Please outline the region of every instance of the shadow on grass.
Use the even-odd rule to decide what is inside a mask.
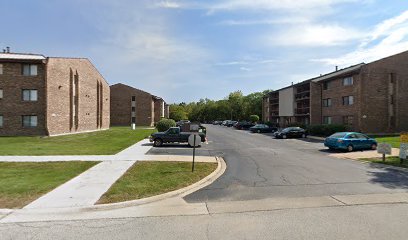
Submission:
[[[369,163],[370,167],[377,169],[375,170],[369,171],[368,174],[373,178],[369,181],[375,184],[379,184],[383,186],[384,187],[391,189],[404,189],[408,190],[408,171],[406,171],[394,168],[392,166],[388,166],[383,164],[375,163]]]

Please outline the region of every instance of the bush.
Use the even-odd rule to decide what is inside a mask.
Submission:
[[[172,119],[164,119],[166,118],[162,119],[156,124],[156,128],[157,128],[159,132],[163,132],[168,130],[169,128],[174,127],[176,126],[176,122]]]
[[[251,122],[254,123],[258,122],[260,119],[258,115],[250,115],[250,117],[249,117]]]
[[[343,132],[348,131],[348,127],[344,125],[332,124],[326,124],[324,125],[312,125],[308,126],[307,131],[308,129],[308,134],[316,136],[326,137],[331,135],[337,132]]]

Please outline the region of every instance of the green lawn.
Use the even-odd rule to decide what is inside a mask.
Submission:
[[[132,130],[128,127],[112,127],[111,129],[97,132],[76,134],[63,136],[49,137],[0,137],[0,155],[108,155],[115,154],[122,150],[147,137],[156,130],[150,129],[144,129],[140,128],[136,130]]]
[[[374,136],[378,143],[387,143],[392,145],[392,147],[397,148],[401,147],[400,146],[400,136]]]
[[[50,162],[26,163],[20,162],[16,163],[0,162],[0,208],[21,208],[39,197],[83,172],[99,162],[82,162],[76,161],[74,162]]]
[[[363,161],[367,161],[375,163],[380,163],[388,165],[396,166],[401,167],[408,168],[408,160],[404,160],[402,166],[400,163],[400,158],[398,157],[387,157],[385,162],[382,161],[382,158],[376,158],[360,159]]]
[[[152,196],[168,192],[188,186],[202,179],[214,171],[217,167],[217,163],[196,163],[194,174],[191,170],[191,163],[181,162],[138,162],[127,171],[102,197],[98,202],[98,204],[121,202],[143,198]]]

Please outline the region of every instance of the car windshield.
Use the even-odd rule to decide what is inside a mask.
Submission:
[[[284,132],[288,132],[292,130],[296,129],[298,128],[294,128],[290,127],[292,128],[286,128],[281,131]]]
[[[341,133],[336,133],[330,136],[330,138],[344,138],[347,134],[348,133],[339,132]]]

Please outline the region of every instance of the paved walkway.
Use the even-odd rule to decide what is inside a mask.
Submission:
[[[119,178],[133,165],[135,161],[104,161],[74,178],[26,206],[25,209],[54,208],[78,207],[93,206],[99,199],[110,187],[115,181]]]
[[[62,161],[103,161],[98,164],[48,193],[23,208],[25,209],[63,208],[80,207],[86,207],[93,206],[108,189],[137,161],[192,161],[192,156],[152,155],[145,155],[153,147],[147,138],[114,155],[89,155],[67,156],[0,156],[0,162],[39,162]],[[196,162],[217,162],[215,157],[196,156]]]
[[[347,152],[336,153],[330,154],[330,156],[338,158],[355,159],[355,160],[365,158],[381,158],[382,156],[383,155],[376,152],[378,151],[374,150],[367,150],[363,151],[359,151]],[[397,148],[392,148],[392,153],[391,155],[387,155],[387,157],[392,156],[399,156],[399,149]]]

